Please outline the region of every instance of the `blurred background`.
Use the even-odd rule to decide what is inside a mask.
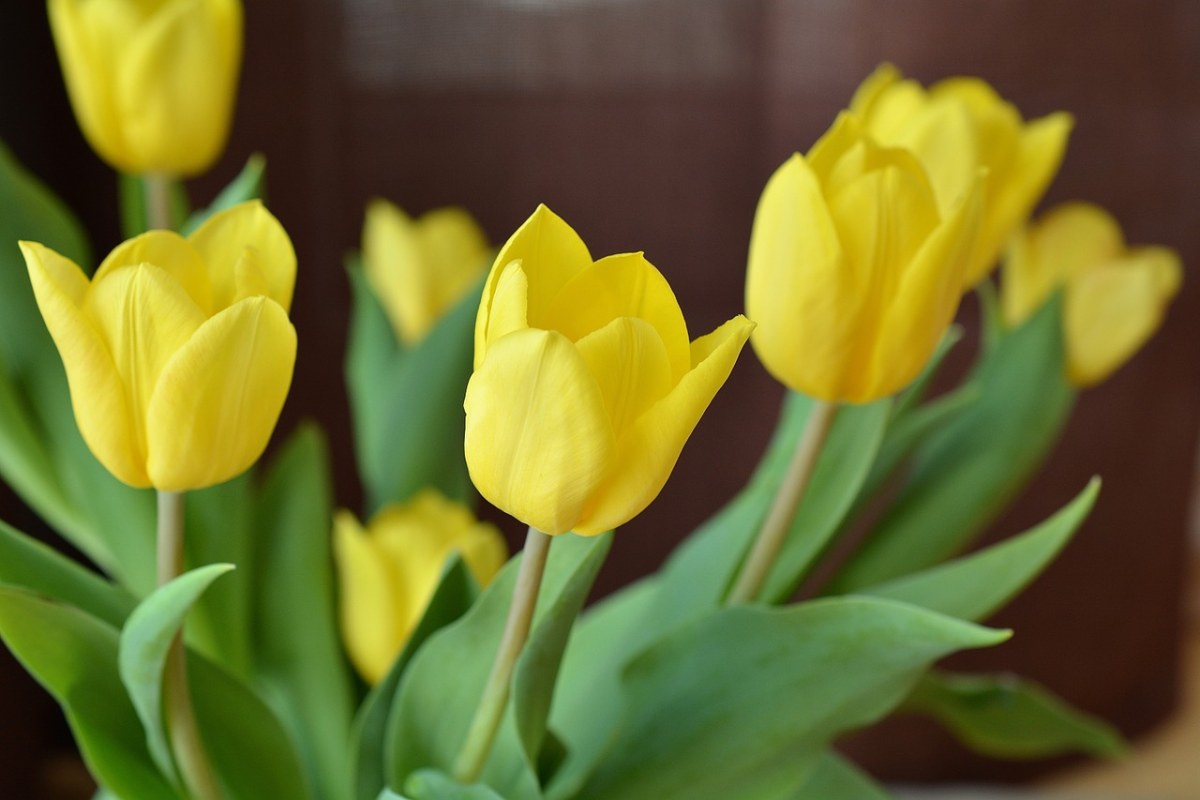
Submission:
[[[1164,243],[1181,251],[1186,269],[1200,260],[1200,4],[1190,0],[343,0],[254,0],[246,3],[246,52],[232,140],[217,168],[189,186],[194,202],[207,202],[255,150],[268,157],[268,202],[293,237],[301,263],[293,316],[301,338],[296,380],[279,430],[313,417],[330,433],[340,503],[360,504],[341,372],[350,294],[342,257],[358,245],[365,202],[383,195],[414,214],[449,203],[468,207],[498,244],[543,201],[578,229],[595,255],[643,249],[671,282],[696,334],[741,311],[745,258],[755,203],[767,177],[792,151],[807,149],[874,66],[887,60],[924,82],[959,73],[983,76],[1030,118],[1063,108],[1077,117],[1068,156],[1046,202],[1086,198],[1112,210],[1132,243]],[[956,659],[964,669],[1009,669],[1041,681],[1081,708],[1109,719],[1130,736],[1178,736],[1187,636],[1187,574],[1197,551],[1188,534],[1200,406],[1200,283],[1190,271],[1163,330],[1136,359],[1101,386],[1082,395],[1069,429],[1041,476],[990,536],[1018,532],[1056,510],[1098,472],[1106,481],[1097,509],[1057,563],[994,622],[1018,630],[1011,643]],[[79,213],[99,254],[119,241],[115,177],[87,148],[70,112],[41,2],[0,5],[0,139]],[[748,351],[697,431],[660,499],[623,532],[598,584],[603,594],[656,567],[674,544],[742,486],[774,425],[781,391]],[[0,728],[0,794],[7,797],[70,797],[70,787],[46,788],[72,774],[70,739],[55,707],[5,654],[0,654],[0,714],[27,724]],[[904,781],[1018,781],[1061,769],[1063,763],[1003,764],[973,757],[928,722],[902,719],[846,743],[847,751],[880,778]],[[0,492],[0,517],[32,533],[39,524],[10,494]],[[1120,787],[1122,778],[1084,776],[1082,786]],[[1200,749],[1193,732],[1190,746],[1174,743],[1188,763]],[[1200,798],[1200,775],[1191,790],[1162,797]],[[974,346],[970,340],[955,354],[961,370]],[[969,299],[961,312],[970,331],[976,309]]]

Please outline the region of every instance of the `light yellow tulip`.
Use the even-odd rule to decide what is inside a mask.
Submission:
[[[695,425],[730,372],[753,326],[745,317],[737,316],[711,333],[691,342],[682,312],[667,281],[639,252],[610,256],[594,263],[583,241],[560,217],[541,205],[499,251],[485,286],[476,324],[475,370],[466,392],[465,456],[474,484],[490,502],[525,523],[550,535],[570,531],[589,536],[617,527],[639,513],[658,495]]]
[[[466,294],[486,270],[489,245],[484,232],[466,211],[456,208],[435,209],[414,220],[389,201],[375,200],[368,205],[363,232],[363,255],[368,281],[381,302],[400,341],[408,345],[415,344]]]
[[[476,520],[468,509],[444,498],[434,490],[424,490],[407,503],[390,505],[381,510],[364,529],[354,515],[344,509],[335,516],[334,548],[341,589],[340,613],[342,634],[349,657],[364,679],[373,684],[383,679],[419,622],[433,594],[448,558],[457,551],[478,583],[486,587],[507,560],[507,546],[496,527]]]
[[[999,96],[984,80],[967,76],[943,80],[926,89],[914,80],[905,80],[893,65],[883,65],[864,81],[852,99],[851,110],[862,118],[869,134],[882,145],[902,147],[913,152],[924,165],[944,216],[972,187],[980,166],[988,169],[979,246],[965,272],[965,288],[973,286],[991,271],[1008,239],[1024,224],[1060,167],[1073,121],[1069,114],[1058,112],[1026,123],[1017,109]]]
[[[791,389],[828,402],[866,403],[896,393],[919,374],[953,318],[960,298],[964,270],[977,244],[983,177],[979,174],[953,205],[942,211],[920,162],[908,151],[877,146],[854,115],[844,112],[806,157],[796,153],[772,175],[760,199],[751,236],[746,289],[747,312],[757,325],[751,341],[768,371]]]
[[[288,316],[297,265],[291,242],[277,220],[256,200],[216,214],[186,240],[171,231],[152,231],[124,242],[111,252],[90,280],[76,264],[39,243],[20,243],[39,308],[64,362],[77,424],[93,454],[115,477],[132,486],[174,491],[197,489],[228,480],[245,470],[263,453],[291,384],[297,337]]]
[[[240,0],[48,0],[51,26],[74,113],[90,145],[107,163],[124,172],[189,176],[206,170],[222,152],[229,130],[242,51],[242,9]]]
[[[1084,388],[1099,383],[1133,356],[1161,325],[1168,305],[1181,288],[1182,268],[1178,253],[1162,246],[1126,247],[1120,225],[1104,210],[1092,204],[1076,202],[1059,205],[1014,239],[1004,262],[1001,301],[1006,325],[1018,326],[1041,306],[1061,286],[1064,290],[1064,333],[1069,381]]]

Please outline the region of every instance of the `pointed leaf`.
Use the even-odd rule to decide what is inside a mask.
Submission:
[[[225,186],[208,206],[192,213],[181,227],[181,233],[186,236],[195,231],[214,214],[243,202],[263,198],[265,187],[266,158],[260,153],[253,153],[237,176]]]
[[[890,795],[856,767],[844,758],[828,750],[817,764],[811,776],[798,793],[786,800],[890,800]]]
[[[505,798],[487,786],[482,784],[467,786],[460,785],[444,774],[435,770],[427,769],[418,771],[410,777],[405,786],[405,791],[410,800],[505,800]]]

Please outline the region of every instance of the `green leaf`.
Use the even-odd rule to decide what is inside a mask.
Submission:
[[[163,693],[164,674],[169,650],[192,606],[216,578],[234,568],[228,564],[218,564],[200,568],[184,574],[161,587],[140,603],[130,616],[120,634],[118,664],[119,674],[145,730],[148,749],[160,770],[176,786],[181,785],[175,768],[165,724]]]
[[[909,605],[867,598],[835,598],[783,608],[744,606],[725,608],[658,641],[632,663],[625,673],[625,715],[616,743],[578,796],[589,800],[682,797],[704,800],[746,796],[765,787],[800,786],[828,743],[843,732],[877,720],[901,701],[929,664],[956,650],[993,645],[1007,638],[1007,632],[993,631]]]
[[[318,428],[305,424],[296,431],[276,458],[266,477],[256,514],[253,595],[256,625],[254,632],[256,676],[265,695],[297,741],[304,764],[311,769],[313,782],[326,798],[348,797],[350,768],[347,749],[353,713],[352,679],[342,649],[336,614],[336,600],[331,551],[332,490],[326,446]]]
[[[355,770],[354,793],[355,800],[373,800],[385,786],[387,771],[385,765],[385,738],[387,734],[387,722],[400,679],[412,658],[429,636],[462,616],[471,606],[479,594],[479,588],[461,558],[456,555],[451,558],[420,621],[384,679],[370,691],[359,710],[352,728],[349,759]]]
[[[359,465],[368,496],[368,516],[386,503],[403,501],[425,486],[433,486],[452,499],[468,502],[474,498],[461,445],[465,423],[462,401],[472,368],[474,341],[474,322],[483,284],[482,280],[416,345],[404,351],[397,342],[360,269],[349,269],[355,297],[351,334],[347,356],[347,378],[354,418]]]
[[[904,711],[925,714],[937,720],[975,751],[992,757],[1008,759],[1034,759],[1076,753],[1112,759],[1125,752],[1121,737],[1109,724],[1078,711],[1036,683],[1005,675],[960,675],[933,671],[923,677],[905,704]]]
[[[437,770],[423,769],[413,774],[406,783],[405,792],[411,800],[506,800],[503,796],[494,791],[486,785],[478,784],[463,786]]]
[[[925,398],[945,361],[946,357],[963,338],[964,330],[959,324],[955,323],[948,328],[940,340],[929,360],[916,379],[897,396],[893,404],[892,411],[893,419],[900,418],[916,408]]]
[[[154,800],[175,800],[176,794],[156,768],[147,750],[145,734],[117,673],[118,636],[116,629],[74,608],[33,595],[21,589],[0,586],[0,636],[20,662],[62,706],[88,769],[101,784],[120,797]]]
[[[189,216],[182,226],[181,235],[188,236],[197,229],[214,214],[246,201],[262,198],[265,188],[266,157],[259,153],[254,153],[248,159],[241,171],[230,183],[226,185],[207,207],[196,211]]]
[[[856,767],[844,758],[828,750],[817,764],[811,776],[798,793],[787,800],[889,800],[890,795]]]
[[[1086,488],[1069,504],[1047,520],[1026,532],[973,554],[873,587],[861,589],[859,593],[909,603],[962,619],[976,621],[984,619],[1017,594],[1037,576],[1062,549],[1087,516],[1094,504],[1100,488],[1099,478],[1093,478]]]
[[[133,597],[100,576],[38,541],[0,522],[0,583],[38,593],[73,606],[114,626],[121,626],[136,604]]]
[[[451,770],[472,720],[504,628],[521,556],[510,561],[465,616],[434,634],[417,653],[402,678],[388,726],[388,786],[405,786],[408,776],[422,767]],[[545,624],[562,624],[553,617],[560,609],[559,598],[570,588],[577,586],[580,574],[590,573],[609,547],[609,535],[590,538],[567,535],[556,537],[550,549],[531,633],[533,641],[547,635],[540,631]],[[505,718],[483,774],[483,781],[512,800],[539,796],[536,775],[526,762],[512,712]]]
[[[122,232],[124,239],[132,238],[151,229],[147,207],[148,199],[147,179],[141,175],[118,173],[118,194]],[[179,180],[168,179],[169,211],[172,229],[178,231],[189,216],[189,203],[185,188]]]
[[[914,456],[912,468],[895,501],[859,552],[847,562],[828,589],[833,593],[847,593],[934,565],[961,551],[1001,512],[1029,479],[1055,443],[1068,416],[1075,394],[1065,381],[1061,325],[1061,303],[1056,298],[1021,327],[1007,334],[983,355],[970,380],[982,391],[978,400],[921,444]]]

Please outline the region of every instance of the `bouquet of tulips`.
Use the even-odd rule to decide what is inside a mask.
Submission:
[[[496,252],[467,212],[444,208],[414,219],[382,199],[368,206],[362,254],[348,264],[355,302],[345,367],[366,509],[336,511],[322,433],[312,424],[295,431],[258,467],[290,386],[298,339],[288,315],[298,263],[286,230],[261,202],[265,166],[258,156],[209,206],[191,213],[179,181],[211,166],[226,138],[242,45],[238,0],[49,0],[51,22],[78,122],[97,153],[119,170],[128,235],[98,265],[70,212],[5,152],[0,162],[0,475],[91,564],[79,563],[0,523],[0,638],[62,707],[102,797],[130,800],[377,800],[726,800],[830,800],[886,797],[886,792],[830,747],[836,737],[897,712],[931,715],[976,751],[1008,759],[1120,751],[1116,733],[1033,684],[1010,676],[952,674],[931,668],[943,655],[1002,643],[1011,633],[979,624],[1039,574],[1088,514],[1099,488],[1095,480],[1046,522],[985,549],[961,555],[1033,475],[1063,428],[1078,389],[1104,379],[1154,333],[1182,277],[1177,255],[1161,247],[1127,247],[1118,224],[1098,207],[1075,202],[1027,221],[1063,158],[1072,119],[1062,112],[1028,122],[981,79],[950,79],[925,88],[886,65],[868,78],[824,136],[769,177],[753,221],[743,315],[694,337],[665,277],[639,252],[596,258],[566,221],[540,205]],[[589,589],[624,524],[652,503],[746,342],[788,391],[774,438],[743,490],[689,537],[656,572],[585,610]],[[974,289],[983,309],[982,347],[961,386],[931,393],[941,359],[961,336],[953,321],[963,294]],[[522,552],[510,559],[497,529],[475,518],[476,493],[530,527]],[[989,274],[1002,261],[1000,292]]]

